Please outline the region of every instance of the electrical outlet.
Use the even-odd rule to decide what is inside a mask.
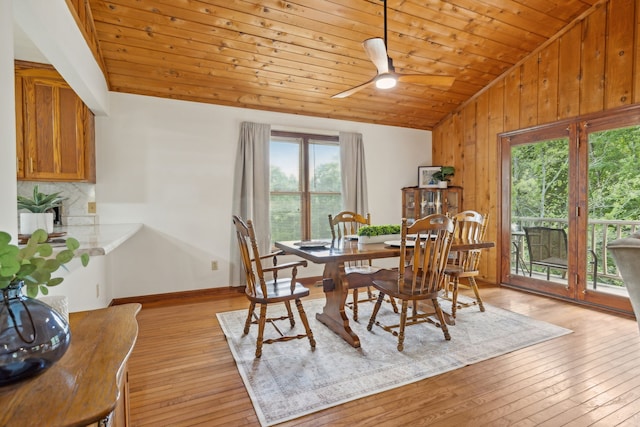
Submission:
[[[212,260],[214,261],[211,261],[211,270],[216,271],[214,270],[218,270],[218,262],[216,260]]]
[[[88,202],[88,213],[91,214],[95,214],[96,212],[96,202]]]

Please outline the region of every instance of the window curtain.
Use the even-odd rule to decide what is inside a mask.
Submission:
[[[269,149],[271,128],[269,124],[242,122],[241,126],[234,175],[234,186],[232,208],[232,215],[238,215],[244,220],[252,220],[256,234],[258,248],[261,253],[268,253],[270,249],[269,190]],[[232,225],[230,284],[234,286],[244,285],[246,280],[240,256],[236,234],[230,218],[228,222]]]
[[[364,148],[362,134],[345,132],[339,132],[342,190],[342,200],[344,209],[365,215],[369,212],[368,207],[367,187]]]

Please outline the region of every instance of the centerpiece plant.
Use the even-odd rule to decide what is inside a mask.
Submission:
[[[370,237],[384,235],[391,235],[400,234],[401,229],[399,225],[368,225],[361,227],[358,231],[358,235]]]
[[[361,227],[358,231],[358,243],[361,244],[377,243],[384,242],[385,240],[399,237],[401,230],[400,225],[369,225]]]

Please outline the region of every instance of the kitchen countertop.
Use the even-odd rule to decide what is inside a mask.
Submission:
[[[78,240],[80,244],[80,248],[75,253],[79,255],[87,252],[91,256],[105,255],[112,251],[141,230],[143,224],[105,224],[85,225],[63,226],[54,228],[54,232],[66,232],[65,238],[72,237]]]

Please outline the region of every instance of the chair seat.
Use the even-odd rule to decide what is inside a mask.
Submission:
[[[457,276],[458,278],[462,278],[473,277],[479,275],[479,270],[465,270],[461,267],[457,265],[448,264],[445,268],[445,275],[450,276]]]
[[[411,285],[411,281],[405,281],[404,285],[399,290],[397,280],[374,280],[373,285],[375,288],[387,295],[405,300],[416,300],[433,299],[438,297],[439,291],[428,293],[422,292],[418,289],[415,289],[412,293]],[[397,271],[392,273],[397,276]]]
[[[345,266],[345,274],[349,289],[356,289],[371,286],[372,284],[372,276],[376,274],[382,268],[365,265],[359,266]]]
[[[277,283],[272,280],[266,282],[267,293],[266,299],[259,287],[256,288],[256,295],[251,295],[247,294],[249,300],[258,303],[274,303],[284,301],[297,299],[305,297],[309,295],[309,290],[300,283],[296,282],[293,291],[291,289],[291,283],[290,279],[286,279],[278,279]]]
[[[373,266],[366,265],[362,265],[360,266],[346,266],[345,269],[345,273],[348,274],[354,273],[367,274],[371,274],[376,272],[380,270],[382,268]]]

